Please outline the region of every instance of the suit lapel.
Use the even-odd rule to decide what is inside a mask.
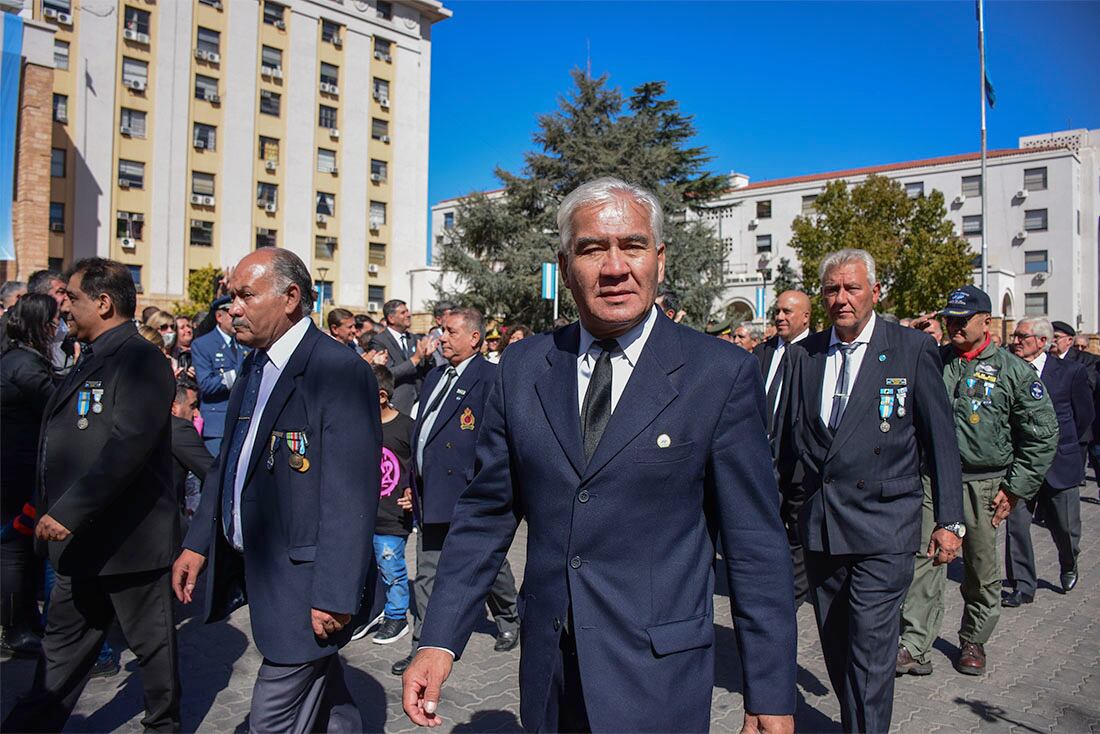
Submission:
[[[876,408],[872,417],[877,417],[878,390],[884,383],[884,373],[891,358],[891,343],[888,336],[886,322],[877,319],[875,327],[862,359],[856,379],[850,390],[850,396],[828,453],[828,458],[832,457],[855,432],[858,425],[872,414],[871,409]]]
[[[562,449],[579,477],[584,474],[585,463],[581,432],[577,383],[577,366],[580,331],[579,324],[575,323],[556,332],[553,336],[553,343],[547,352],[548,368],[536,382],[535,388],[548,421]]]
[[[829,331],[821,332],[822,336],[813,335],[803,342],[806,353],[800,364],[800,387],[803,402],[802,409],[808,428],[823,437],[829,433],[820,419],[820,409],[824,376],[828,352]]]
[[[415,421],[412,439],[413,453],[413,459],[415,463],[416,452],[415,448],[419,443],[419,438],[424,416],[424,411],[426,411],[431,395],[442,376],[444,371],[443,367],[436,367],[431,370],[425,378],[420,394],[420,404],[418,408],[418,413]]]
[[[450,392],[455,397],[445,397],[439,408],[438,412],[427,441],[429,444],[451,418],[465,399],[465,395],[481,380],[481,367],[485,360],[479,353],[474,358],[451,388]],[[461,389],[464,393],[458,393]]]
[[[76,374],[67,376],[53,396],[54,402],[48,407],[47,414],[51,416],[66,404],[74,392],[87,381],[94,379],[102,368],[104,363],[103,358],[112,355],[129,338],[137,335],[136,329],[130,325],[131,333],[110,339],[110,347],[103,343],[97,351],[93,342],[92,355]],[[74,365],[71,370],[76,371],[78,366]],[[116,328],[128,328],[124,325]]]

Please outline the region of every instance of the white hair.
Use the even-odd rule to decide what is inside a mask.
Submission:
[[[1017,325],[1026,325],[1031,327],[1031,333],[1038,337],[1047,339],[1048,347],[1053,339],[1054,331],[1051,323],[1048,319],[1041,317],[1027,317],[1019,320]]]
[[[822,261],[819,267],[819,282],[823,284],[827,273],[834,268],[847,264],[858,263],[865,265],[869,282],[872,287],[877,283],[876,266],[873,257],[866,250],[851,248],[846,248],[828,254]]]
[[[601,177],[582,184],[569,193],[560,204],[557,216],[557,224],[560,236],[560,253],[568,259],[572,249],[573,229],[573,219],[577,209],[595,205],[607,204],[619,197],[625,197],[647,209],[650,216],[650,228],[655,239],[654,246],[662,242],[663,224],[663,212],[659,201],[653,193],[645,189],[613,177]]]

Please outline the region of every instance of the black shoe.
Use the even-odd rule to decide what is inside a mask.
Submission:
[[[112,677],[120,672],[120,665],[113,656],[112,658],[97,661],[93,667],[90,676],[92,678],[107,678]]]
[[[394,663],[391,667],[391,674],[399,676],[403,675],[411,663],[413,657],[412,653],[406,657]]]
[[[1074,567],[1060,574],[1060,581],[1064,593],[1067,593],[1072,590],[1077,585],[1078,579],[1078,571],[1075,563]]]
[[[384,645],[393,643],[404,637],[409,631],[409,626],[405,619],[394,619],[386,618],[377,632],[372,639],[372,643]]]
[[[0,634],[0,652],[5,658],[10,657],[32,658],[37,657],[41,649],[41,640],[28,630],[13,630],[5,627]]]
[[[1018,590],[1013,590],[1010,593],[1003,595],[1001,601],[1002,607],[1015,608],[1025,604],[1031,604],[1034,600],[1034,595],[1024,593]]]
[[[496,642],[493,649],[498,652],[508,651],[514,649],[519,643],[519,638],[516,631],[511,630],[498,633],[496,638]]]

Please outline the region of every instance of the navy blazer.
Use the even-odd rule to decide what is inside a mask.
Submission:
[[[446,367],[437,367],[430,372],[424,383],[419,414],[412,437],[414,482],[414,495],[418,521],[426,523],[450,523],[455,505],[474,474],[474,451],[477,437],[484,420],[484,406],[498,367],[476,353],[452,386],[448,397],[440,407],[424,448],[424,463],[421,467],[417,461],[417,452],[423,423],[432,392],[445,374]]]
[[[222,383],[222,373],[234,370],[239,378],[247,350],[242,345],[238,347],[238,358],[234,359],[232,352],[226,345],[220,330],[216,325],[213,330],[194,340],[191,346],[192,363],[194,367],[200,394],[200,410],[203,417],[203,438],[218,438],[223,436],[228,399],[231,391]]]
[[[1081,362],[1070,361],[1048,354],[1041,377],[1053,403],[1059,424],[1059,439],[1057,451],[1044,481],[1054,489],[1076,488],[1084,476],[1083,437],[1087,435],[1094,418],[1094,405],[1086,368]]]
[[[591,462],[585,462],[578,399],[579,324],[511,344],[501,363],[488,400],[476,452],[475,476],[456,506],[424,624],[421,645],[445,647],[461,655],[520,520],[527,520],[527,557],[520,603],[522,609],[520,679],[522,723],[529,731],[542,728],[563,626],[571,617],[589,722],[594,731],[708,731],[714,671],[714,535],[722,536],[743,674],[745,708],[758,713],[791,714],[795,707],[796,638],[791,559],[778,511],[779,499],[765,430],[762,386],[756,361],[744,350],[676,324],[659,314]]]
[[[227,456],[231,441],[223,441],[219,458],[209,472],[184,547],[206,556],[205,621],[212,622],[225,617],[248,600],[255,644],[266,659],[282,664],[301,664],[336,652],[351,637],[352,625],[324,642],[313,635],[310,608],[342,613],[357,613],[369,565],[373,563],[372,541],[380,486],[381,430],[377,383],[369,366],[353,352],[311,325],[277,380],[265,406],[249,461],[241,505],[244,547],[243,560],[224,537],[221,516],[221,497],[225,467],[238,458]],[[294,471],[289,464],[290,451],[283,436],[288,432],[304,432],[309,441],[305,456],[311,464],[306,472]],[[236,423],[243,397],[241,382],[234,385],[227,412],[230,426]],[[271,454],[271,437],[278,439]]]
[[[929,539],[921,537],[922,461],[931,478],[935,521],[945,523],[963,521],[961,463],[948,395],[942,378],[942,365],[935,341],[924,333],[877,319],[835,438],[819,416],[831,328],[815,334],[800,342],[805,352],[795,366],[796,407],[790,412],[795,452],[806,471],[803,481],[806,499],[799,519],[806,549],[837,554],[883,554],[915,552]],[[907,388],[904,417],[895,410],[889,419],[889,431],[882,432],[879,411],[880,389]]]

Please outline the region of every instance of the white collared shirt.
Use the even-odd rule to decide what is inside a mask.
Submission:
[[[421,427],[416,448],[417,454],[417,466],[421,467],[421,474],[423,465],[423,452],[429,435],[436,419],[445,406],[447,400],[446,396],[433,414],[425,414],[423,423]],[[421,404],[426,412],[447,383],[446,368],[433,389],[431,395],[421,400]],[[448,387],[450,391],[454,390],[463,373],[477,353],[476,352],[454,368],[457,374]]]
[[[809,333],[809,329],[806,329],[789,342],[785,341],[782,337],[777,337],[777,345],[775,353],[772,358],[765,384],[765,395],[770,392],[772,381],[778,377],[780,381],[778,389],[782,389],[782,376],[779,372],[779,368],[789,343],[796,343],[804,339]]]
[[[843,358],[836,346],[843,342],[836,336],[835,326],[831,331],[829,352],[826,360],[819,413],[823,423],[828,426],[831,415],[834,394],[839,376]],[[849,395],[856,382],[860,368],[878,318],[872,310],[871,318],[860,333],[852,343],[858,345],[848,356],[848,383]]]
[[[611,356],[612,373],[612,385],[611,408],[613,412],[631,376],[658,316],[657,308],[653,307],[644,321],[634,327],[616,339],[621,349]],[[581,323],[577,370],[578,402],[578,414],[583,416],[583,407],[586,394],[594,368],[602,350],[594,336]]]
[[[413,346],[411,336],[407,330],[404,334],[395,330],[391,327],[387,326],[387,330],[395,340],[399,348],[400,348],[406,353],[408,352],[407,343],[409,348]]]
[[[238,550],[243,550],[243,536],[240,513],[242,494],[258,427],[268,400],[284,368],[304,337],[311,323],[311,319],[302,317],[267,350],[268,361],[264,368],[256,404],[240,454],[237,459],[237,467],[233,491],[234,495],[232,526],[232,544]],[[226,440],[231,440],[232,432],[230,431]]]
[[[1039,353],[1030,363],[1040,377],[1047,361],[1047,352],[1044,351]]]

